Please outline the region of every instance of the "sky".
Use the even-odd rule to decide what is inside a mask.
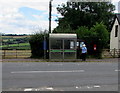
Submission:
[[[49,29],[49,0],[6,0],[0,0],[0,31],[1,33],[10,34],[33,34],[40,31],[44,31]],[[57,12],[56,8],[59,4],[60,5],[68,0],[53,0],[52,3],[52,15],[51,28],[52,30],[57,26],[57,22],[54,20],[57,19],[59,17],[63,17]],[[112,2],[116,7],[115,13],[119,12],[118,11],[118,1],[120,1],[120,0],[112,0]]]

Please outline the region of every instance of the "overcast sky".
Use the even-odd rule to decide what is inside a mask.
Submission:
[[[40,30],[44,31],[45,29],[48,30],[49,12],[49,0],[6,0],[0,0],[0,32],[7,34],[32,34],[39,31]],[[53,0],[52,5],[52,29],[54,29],[57,25],[57,24],[54,20],[61,16],[62,15],[58,14],[56,8],[58,5],[59,4],[65,3],[68,0]],[[117,13],[118,6],[117,4],[119,0],[113,0],[112,2],[115,6],[116,4],[116,8],[115,12]]]

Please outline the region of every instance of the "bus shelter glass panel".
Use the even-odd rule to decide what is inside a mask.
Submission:
[[[51,59],[63,59],[63,50],[62,52],[63,46],[63,40],[55,39],[51,39]]]
[[[64,59],[76,59],[76,45],[75,47],[76,41],[74,40],[64,40]]]
[[[75,41],[71,40],[64,40],[64,49],[75,49]]]
[[[63,41],[61,40],[51,39],[51,49],[63,49]]]

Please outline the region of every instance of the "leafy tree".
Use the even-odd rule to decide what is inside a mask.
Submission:
[[[95,25],[96,22],[100,23],[101,21],[104,22],[104,23],[107,27],[108,31],[110,29],[113,19],[113,11],[115,10],[115,6],[109,2],[67,2],[66,4],[62,4],[60,7],[60,4],[57,8],[58,12],[64,17],[62,18],[60,18],[56,21],[58,21],[58,27],[56,28],[61,28],[66,26],[64,25],[68,25],[74,30],[75,30],[79,27],[81,26],[85,26],[89,28],[91,28],[91,26]]]
[[[98,24],[97,22],[96,25],[95,25],[90,29],[92,32],[96,32],[96,36],[94,40],[93,39],[94,43],[95,45],[96,43],[97,47],[96,53],[99,58],[103,57],[102,56],[102,54],[101,56],[103,48],[107,47],[109,39],[109,34],[106,26],[102,23]]]
[[[57,28],[53,30],[53,33],[74,33],[74,32],[68,23],[67,22],[63,24],[62,23],[61,27],[57,27]]]
[[[88,48],[88,53],[89,55],[93,55],[97,57],[97,58],[101,58],[102,49],[106,47],[109,40],[109,35],[108,30],[107,30],[105,25],[101,22],[102,23],[97,23],[92,27],[89,29],[87,27],[83,26],[79,27],[76,31],[76,32],[78,36],[78,38],[79,38],[85,41],[86,44]],[[93,48],[94,44],[98,45],[97,46],[97,50],[95,52]]]
[[[98,39],[99,43],[101,46],[101,48],[105,48],[109,39],[109,34],[106,26],[101,22],[100,24],[98,23],[95,24],[97,25],[94,25],[91,29],[92,32],[96,32],[97,33],[96,36],[97,34],[96,39]]]
[[[77,34],[79,39],[87,40],[87,39],[92,37],[92,36],[96,33],[91,31],[87,28],[89,27],[84,26],[80,26],[82,27],[79,27],[76,31]]]

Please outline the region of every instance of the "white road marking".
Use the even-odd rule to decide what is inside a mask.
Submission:
[[[39,91],[39,89],[35,89],[35,91]]]
[[[10,72],[13,73],[59,73],[72,72],[84,72],[84,70],[73,70],[69,71],[20,71]]]
[[[45,89],[49,90],[53,90],[53,88],[51,87],[49,87]]]
[[[96,88],[100,88],[100,86],[99,85],[95,85],[92,87]]]
[[[79,88],[77,85],[76,88]]]
[[[87,86],[88,89],[90,89],[94,87]]]
[[[102,86],[96,85],[89,85],[91,86],[87,85],[89,86],[79,86],[79,87],[77,86],[74,88],[79,89],[91,89],[96,88],[100,88]]]
[[[46,91],[50,90],[49,91],[57,90],[52,87],[42,87],[40,88],[25,88],[24,91],[39,91],[48,90]]]
[[[114,71],[118,71],[116,72],[120,71],[120,70],[115,69],[117,70]]]
[[[26,88],[28,89],[24,89],[24,91],[32,91],[32,89],[30,88]]]
[[[50,91],[57,90],[52,87],[44,87],[42,88],[27,88],[23,90],[26,91],[35,91],[48,90]],[[87,89],[100,88],[102,86],[98,85],[91,85],[89,86],[75,86],[76,89]]]

